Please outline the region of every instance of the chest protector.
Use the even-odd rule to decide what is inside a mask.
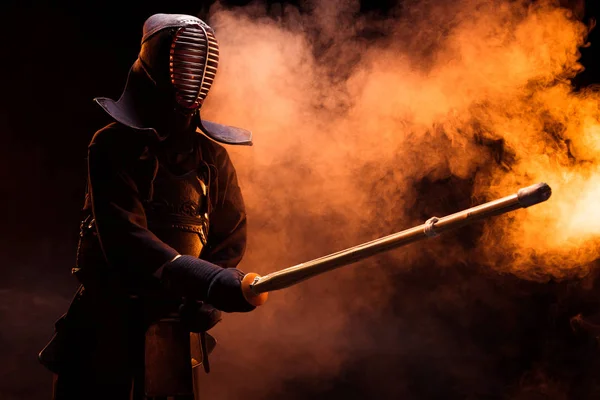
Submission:
[[[196,170],[192,170],[182,175],[175,175],[159,163],[150,198],[145,204],[145,208],[149,229],[161,240],[176,250],[181,254],[199,257],[202,250],[207,242],[209,225],[208,210],[208,190],[207,185]]]

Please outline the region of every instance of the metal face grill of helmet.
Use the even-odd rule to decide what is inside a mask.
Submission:
[[[170,79],[175,89],[177,103],[185,110],[192,111],[200,108],[207,95],[216,75],[219,57],[218,43],[212,31],[200,25],[190,25],[179,29],[175,35],[170,50]]]

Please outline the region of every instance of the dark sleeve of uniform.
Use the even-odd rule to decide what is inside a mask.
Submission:
[[[178,253],[155,236],[147,227],[147,222],[138,186],[134,177],[135,166],[146,145],[142,135],[116,124],[112,124],[96,133],[88,148],[88,181],[93,213],[101,247],[110,267],[130,273],[153,273],[160,267],[174,258]]]
[[[210,225],[209,229],[208,242],[201,256],[205,260],[225,268],[233,268],[237,266],[245,253],[247,238],[247,225],[245,205],[238,182],[235,169],[226,150],[222,146],[211,143],[215,147],[214,164],[218,175],[212,177],[213,181],[210,189],[215,192],[212,198],[212,209],[209,217]]]

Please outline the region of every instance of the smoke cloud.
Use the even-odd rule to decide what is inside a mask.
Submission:
[[[208,398],[265,398],[267,393],[293,393],[299,390],[285,385],[299,377],[317,384],[338,375],[347,362],[386,348],[386,343],[405,342],[400,351],[408,366],[429,345],[443,350],[458,343],[440,336],[428,345],[419,336],[441,327],[432,317],[419,316],[420,328],[406,325],[435,297],[461,308],[470,306],[446,285],[435,287],[431,299],[414,299],[410,285],[391,279],[401,271],[433,263],[441,270],[458,265],[480,265],[533,282],[586,276],[600,255],[600,184],[600,94],[595,88],[576,92],[569,80],[583,69],[577,59],[589,29],[556,1],[449,0],[445,1],[408,1],[388,16],[358,14],[358,1],[310,2],[302,13],[292,6],[254,4],[232,10],[215,4],[208,21],[215,28],[221,49],[220,72],[203,109],[205,118],[252,129],[256,144],[251,148],[230,148],[249,211],[249,247],[241,269],[264,274],[419,224],[432,215],[442,216],[496,198],[515,193],[519,188],[543,181],[553,187],[553,197],[547,202],[426,243],[413,245],[329,274],[293,288],[272,294],[268,304],[248,315],[231,316],[214,331],[224,346],[217,348],[211,379],[202,378]],[[391,308],[402,307],[389,323],[403,328],[387,330],[387,337],[376,337],[352,328],[354,322],[378,324]],[[471,296],[495,309],[504,306],[480,288],[466,289]],[[489,372],[476,363],[461,372],[474,379]],[[399,396],[411,393],[405,373],[397,383]],[[373,372],[371,392],[379,385]],[[244,377],[230,385],[231,374]],[[434,182],[446,182],[441,190]]]

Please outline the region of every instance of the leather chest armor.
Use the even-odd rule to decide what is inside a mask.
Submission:
[[[208,191],[206,183],[200,177],[196,168],[182,175],[175,175],[166,168],[159,164],[150,198],[144,204],[149,228],[158,238],[175,249],[181,254],[199,257],[202,249],[207,243],[209,225],[208,212]]]

